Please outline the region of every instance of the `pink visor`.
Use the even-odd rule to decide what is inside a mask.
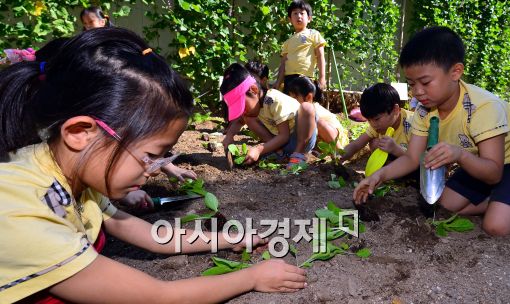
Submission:
[[[244,113],[245,107],[245,102],[246,94],[250,86],[256,83],[256,80],[252,76],[248,76],[245,80],[236,87],[224,95],[224,99],[228,107],[228,120],[231,121],[240,117]]]

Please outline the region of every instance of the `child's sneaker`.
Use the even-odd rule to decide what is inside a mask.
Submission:
[[[306,164],[306,158],[305,154],[297,152],[293,152],[290,156],[289,161],[286,167],[287,170],[291,170],[294,165],[301,165]]]

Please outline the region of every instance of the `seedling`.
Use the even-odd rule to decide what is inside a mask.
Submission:
[[[371,250],[367,248],[363,248],[361,249],[356,252],[356,256],[357,256],[361,258],[369,258],[367,257],[371,256]]]
[[[269,250],[268,252],[267,250],[263,252],[262,257],[263,260],[267,260],[271,259],[271,254],[270,256]]]
[[[204,188],[204,180],[202,179],[193,180],[191,179],[185,179],[185,180],[178,190],[180,192],[184,192],[187,194],[195,193],[204,196],[207,192]]]
[[[218,212],[219,202],[215,195],[209,192],[204,189],[204,179],[191,180],[193,179],[186,179],[178,190],[180,192],[184,192],[187,194],[195,193],[204,196],[204,200],[205,206],[212,211],[201,215],[197,214],[189,214],[181,218],[181,223],[185,223],[196,220],[209,219],[215,216]]]
[[[318,146],[322,154],[319,157],[322,161],[325,157],[330,156],[335,166],[339,165],[340,161],[340,157],[345,153],[343,149],[339,148],[338,148],[337,144],[340,134],[338,134],[336,138],[332,141],[328,143],[323,141],[319,142]]]
[[[396,192],[397,190],[398,192],[398,187],[393,185],[388,184],[380,186],[374,190],[373,195],[376,197],[380,197],[378,198],[384,197],[392,191]]]
[[[275,170],[279,169],[282,165],[280,164],[274,163],[267,159],[265,159],[258,162],[258,167],[262,169],[269,170]]]
[[[304,171],[308,168],[308,164],[306,163],[301,163],[297,164],[293,164],[290,169],[282,169],[280,172],[281,175],[287,175],[291,174],[294,175],[298,175]]]
[[[430,222],[435,228],[436,235],[440,237],[447,237],[448,233],[453,231],[457,232],[461,232],[470,231],[474,229],[474,224],[470,220],[466,218],[461,218],[456,214],[445,220],[435,221],[433,220]]]
[[[338,254],[343,254],[347,252],[341,248],[336,246],[328,240],[326,243],[326,252],[315,253],[310,256],[307,260],[302,263],[299,267],[306,268],[308,268],[312,266],[312,262],[319,260],[324,261],[328,260],[332,258]]]
[[[234,163],[238,165],[242,165],[245,160],[246,156],[248,152],[248,148],[246,144],[244,143],[243,143],[240,150],[236,145],[232,144],[228,145],[228,149],[234,157]]]
[[[328,181],[328,187],[332,189],[339,189],[344,187],[347,185],[343,177],[339,176],[338,178],[335,174],[331,174],[331,179],[332,180]]]
[[[211,258],[215,266],[212,267],[208,269],[203,272],[202,273],[203,276],[215,275],[219,275],[227,273],[233,272],[247,268],[253,265],[248,263],[228,260],[216,257],[213,257]]]
[[[215,216],[218,212],[219,203],[215,195],[209,192],[206,192],[204,198],[204,202],[206,207],[212,211],[205,214],[200,215],[198,214],[189,214],[181,218],[181,223],[185,223],[196,220],[209,219]]]

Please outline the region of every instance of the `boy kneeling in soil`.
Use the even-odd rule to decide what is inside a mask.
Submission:
[[[361,97],[360,104],[360,109],[363,116],[368,120],[369,126],[367,130],[360,136],[344,148],[345,153],[342,156],[342,161],[348,160],[369,143],[372,151],[378,148],[388,153],[394,157],[398,157],[405,154],[411,135],[411,124],[413,113],[399,107],[400,98],[398,92],[391,85],[383,83],[378,83],[366,89],[365,89]],[[394,131],[392,137],[384,135],[389,127],[393,127]]]
[[[412,135],[407,153],[359,183],[352,196],[357,204],[365,200],[381,182],[405,175],[418,168],[421,154],[426,150],[430,118],[434,116],[440,118],[439,131],[439,142],[425,154],[424,163],[425,167],[435,169],[445,165],[456,163],[460,167],[447,182],[439,202],[447,209],[455,213],[471,215],[485,213],[483,228],[490,235],[510,235],[510,152],[509,126],[510,106],[496,96],[482,89],[459,80],[464,72],[464,59],[465,51],[461,38],[448,27],[431,27],[416,34],[403,48],[399,62],[414,93],[419,102],[412,123]]]
[[[225,146],[232,142],[234,135],[238,133],[241,127],[236,119],[242,116],[250,129],[260,137],[263,143],[249,149],[244,164],[250,164],[256,162],[261,155],[281,151],[286,155],[290,155],[288,169],[296,164],[306,163],[306,153],[310,152],[315,145],[317,134],[317,118],[313,104],[309,103],[298,104],[299,102],[275,89],[268,90],[261,85],[257,75],[251,75],[248,70],[238,63],[234,63],[226,69],[220,90],[228,107],[228,121],[236,120],[229,128],[223,142]]]

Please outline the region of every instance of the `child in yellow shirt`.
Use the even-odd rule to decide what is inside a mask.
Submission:
[[[387,180],[402,176],[418,168],[421,155],[426,149],[430,117],[439,117],[439,142],[425,154],[424,167],[434,169],[454,163],[460,167],[448,180],[439,201],[444,208],[459,214],[485,214],[482,227],[490,235],[510,235],[510,156],[510,129],[508,123],[510,115],[510,108],[508,104],[489,92],[464,82],[460,79],[464,71],[464,60],[465,52],[462,40],[455,32],[446,27],[431,27],[415,34],[403,48],[399,60],[414,95],[419,102],[415,112],[412,124],[412,135],[407,153],[361,182],[354,191],[353,197],[357,203],[364,201],[377,185]]]
[[[159,254],[191,253],[211,250],[211,244],[200,238],[193,243],[182,241],[193,235],[194,231],[185,229],[182,236],[172,229],[164,229],[115,208],[107,197],[119,199],[138,189],[169,160],[161,158],[177,141],[186,126],[193,104],[192,95],[181,77],[167,65],[164,58],[155,53],[133,32],[118,27],[84,32],[69,40],[49,62],[19,62],[0,72],[0,112],[3,116],[0,129],[0,185],[0,303],[11,303],[23,300],[29,303],[45,302],[98,303],[221,302],[251,290],[266,291],[295,291],[306,286],[303,269],[273,259],[234,273],[212,277],[189,278],[185,280],[163,281],[100,254],[104,241],[104,232],[140,248]],[[251,237],[244,235],[241,244],[233,245],[221,233],[218,237],[218,249],[242,249]],[[255,246],[266,243],[256,234],[253,238]],[[170,232],[172,237],[162,241]]]
[[[404,109],[399,107],[400,98],[398,92],[391,85],[383,83],[378,83],[364,90],[360,102],[360,109],[363,116],[368,120],[369,126],[367,130],[359,137],[347,145],[344,149],[345,153],[342,157],[342,160],[348,160],[369,143],[372,149],[378,148],[387,152],[394,157],[398,157],[404,154],[407,148],[411,134],[411,124],[413,113]],[[393,127],[394,133],[391,137],[385,135],[386,131],[389,127]]]
[[[319,74],[317,88],[324,90],[326,87],[324,50],[325,40],[318,31],[312,29],[308,29],[307,26],[312,20],[312,9],[310,5],[304,1],[300,0],[294,0],[289,6],[287,11],[289,20],[293,27],[295,32],[283,45],[281,54],[282,56],[277,81],[275,84],[275,89],[279,89],[283,81],[284,85],[283,93],[288,94],[288,83],[301,75],[314,79],[315,66],[317,66]]]
[[[318,117],[317,127],[318,129],[318,136],[320,140],[329,143],[335,141],[338,137],[337,147],[342,149],[344,147],[349,143],[348,131],[341,125],[336,115],[332,113],[317,102],[313,102],[313,100],[321,100],[322,91],[317,89],[311,80],[305,76],[301,76],[290,82],[288,87],[289,95],[299,101],[300,103],[307,102],[313,103]]]
[[[258,76],[251,74],[242,65],[234,63],[225,70],[220,90],[228,107],[228,119],[234,122],[229,128],[223,142],[225,146],[232,142],[234,136],[240,130],[241,125],[239,117],[243,117],[250,129],[256,133],[262,141],[260,145],[250,148],[246,157],[245,164],[255,163],[262,155],[282,150],[285,155],[289,155],[289,161],[288,168],[295,164],[301,164],[306,162],[306,154],[310,152],[315,145],[317,134],[317,125],[315,109],[311,103],[300,104],[297,100],[274,89],[268,89],[262,86]]]

